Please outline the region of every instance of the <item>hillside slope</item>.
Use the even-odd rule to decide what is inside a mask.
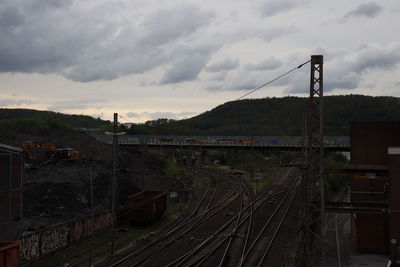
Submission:
[[[308,98],[290,97],[275,98],[251,99],[228,102],[211,110],[189,119],[176,121],[157,120],[134,126],[131,131],[132,134],[173,134],[198,135],[301,135],[302,119],[302,114],[306,111],[308,103]],[[344,96],[328,96],[324,97],[324,113],[325,135],[349,135],[350,129],[350,122],[355,121],[385,121],[400,120],[400,100],[395,97],[377,97],[358,95],[348,95]]]
[[[111,124],[111,122],[102,120],[98,118],[96,119],[90,116],[84,115],[71,115],[49,111],[43,111],[27,109],[0,109],[0,130],[9,130],[21,132],[22,131],[27,131],[29,132],[33,129],[58,128],[101,128]]]
[[[21,132],[0,130],[0,143],[22,148],[22,141],[45,141],[54,143],[58,147],[73,147],[80,151],[81,159],[71,162],[53,162],[48,159],[38,158],[32,161],[27,159],[24,174],[23,197],[23,208],[24,220],[23,230],[34,230],[80,216],[91,214],[91,201],[90,179],[93,179],[93,211],[97,213],[110,208],[111,204],[111,181],[113,165],[113,150],[112,146],[100,142],[85,132],[68,129],[56,129],[50,128],[40,129],[32,128]],[[140,190],[167,190],[176,187],[168,178],[157,160],[147,153],[139,149],[121,147],[119,151],[119,168],[117,173],[118,203],[125,206],[127,197],[134,194]]]

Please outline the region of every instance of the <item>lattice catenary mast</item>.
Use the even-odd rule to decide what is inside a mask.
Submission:
[[[310,89],[309,107],[307,115],[305,149],[306,165],[305,173],[303,178],[304,198],[303,214],[304,232],[304,266],[325,266],[326,225],[325,218],[324,171],[323,125],[323,55],[312,55],[311,60]]]

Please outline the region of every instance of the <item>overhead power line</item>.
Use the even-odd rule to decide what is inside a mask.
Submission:
[[[298,66],[275,78],[266,83],[263,84],[249,92],[243,95],[237,99],[235,100],[239,100],[246,96],[247,96],[260,89],[283,77],[287,75],[295,70],[299,69],[305,65],[306,64],[310,62],[312,60],[308,60],[308,61],[303,63]]]
[[[125,120],[126,123],[133,123],[131,122],[122,116],[123,115],[118,114],[118,118],[119,117],[124,120]]]
[[[247,96],[264,87],[281,78],[302,67],[308,63],[312,61],[310,60],[307,61],[290,70],[284,73],[273,79],[268,82],[261,85],[249,92],[236,99],[237,100],[239,100]],[[132,123],[121,115],[119,113],[118,116],[119,117],[124,120],[128,123]]]

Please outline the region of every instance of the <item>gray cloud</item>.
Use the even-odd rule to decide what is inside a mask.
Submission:
[[[209,65],[205,68],[205,71],[210,72],[219,72],[225,70],[230,70],[238,68],[240,65],[239,60],[237,59],[234,60],[230,59],[226,59]]]
[[[281,61],[276,59],[277,58],[270,58],[268,59],[255,64],[251,63],[245,65],[245,69],[248,70],[270,70],[275,69],[281,66],[282,64],[282,62]]]
[[[282,12],[287,11],[296,7],[300,4],[300,0],[270,0],[265,2],[264,2],[262,6],[261,7],[261,14],[266,17],[272,16],[278,13]]]
[[[163,9],[157,11],[149,17],[147,19],[142,25],[144,33],[139,42],[142,45],[156,45],[165,44],[180,37],[189,35],[193,33],[201,27],[208,24],[210,20],[214,15],[211,11],[201,12],[192,6],[184,6],[172,9]]]
[[[75,17],[75,15],[68,7],[57,12],[53,12],[49,9],[59,8],[51,4],[52,1],[22,1],[16,0],[11,3],[18,9],[20,18],[17,26],[13,28],[7,27],[0,27],[0,34],[2,37],[0,40],[0,71],[5,72],[39,72],[41,73],[58,72],[64,68],[73,66],[76,62],[78,57],[84,55],[84,48],[88,46],[96,35],[98,37],[106,33],[99,26],[97,31],[93,26],[98,23],[95,19],[92,24],[84,21],[84,18]],[[9,10],[9,6],[0,4],[0,13]]]
[[[324,86],[326,89],[324,90],[328,92],[333,90],[334,89],[345,89],[349,90],[357,88],[358,85],[361,80],[361,75],[358,73],[352,72],[348,72],[350,73],[340,73],[334,74],[334,76],[326,81]]]
[[[360,48],[351,60],[353,69],[358,73],[368,69],[378,69],[387,70],[391,69],[397,65],[400,61],[400,43],[392,43],[384,46],[377,44],[373,44],[366,46]]]
[[[295,32],[294,27],[269,27],[265,28],[242,31],[240,30],[226,35],[218,33],[213,39],[211,43],[207,40],[205,43],[197,40],[198,43],[195,49],[184,47],[178,48],[175,50],[180,51],[181,60],[175,60],[174,64],[169,68],[162,78],[160,84],[167,84],[193,80],[197,78],[198,74],[203,70],[210,72],[220,72],[221,75],[211,76],[211,80],[221,80],[226,76],[228,71],[238,69],[240,65],[239,59],[226,59],[220,62],[217,62],[204,68],[212,54],[228,43],[247,39],[260,38],[269,42],[270,41],[286,34]],[[192,52],[196,52],[196,56],[190,59],[183,58],[187,55],[191,56]],[[234,85],[235,90],[240,90],[240,88]],[[207,87],[212,88],[212,85]],[[228,88],[225,85],[224,88]]]
[[[126,116],[130,118],[137,118],[141,116],[140,113],[128,112],[127,114],[126,112]]]
[[[14,106],[29,105],[34,103],[33,101],[29,100],[22,100],[4,99],[0,99],[0,106],[3,107]]]
[[[211,77],[207,80],[212,81],[223,81],[227,75],[228,73],[228,71],[220,71],[222,72],[215,73],[214,72],[212,76],[211,74]]]
[[[196,53],[196,54],[189,55],[178,60],[169,68],[162,78],[160,84],[166,84],[177,83],[185,81],[190,81],[196,79],[198,75],[202,70],[206,64],[209,58],[209,54]]]
[[[162,65],[179,64],[198,49],[203,53],[202,49],[207,49],[190,42],[190,38],[202,28],[208,25],[214,15],[209,11],[203,11],[200,7],[187,5],[170,8],[161,8],[148,13],[145,17],[135,12],[128,18],[121,18],[111,15],[124,12],[123,7],[110,2],[100,4],[89,9],[85,7],[83,2],[74,2],[67,0],[60,1],[42,0],[33,2],[22,0],[14,0],[0,4],[0,14],[8,14],[0,17],[0,72],[21,72],[58,73],[74,81],[87,82],[97,80],[110,80],[134,73],[142,73]],[[168,73],[166,76],[177,76],[177,73]],[[182,77],[176,77],[177,80],[188,79],[190,75],[186,78]],[[209,50],[206,56],[213,52]],[[203,44],[206,48],[210,46]]]
[[[246,79],[242,81],[231,85],[229,88],[229,90],[234,90],[232,91],[241,90],[250,90],[254,89],[258,86],[254,80],[252,80]]]
[[[324,73],[326,77],[324,79],[324,90],[327,92],[337,89],[345,89],[350,90],[358,87],[364,75],[368,75],[369,71],[378,70],[388,71],[394,69],[400,62],[400,43],[396,42],[385,45],[372,44],[361,47],[356,50],[340,51],[321,51],[324,56]],[[302,85],[307,85],[309,82],[307,75],[301,75],[298,73],[294,73],[290,78],[285,80],[283,84],[289,86],[285,93],[295,93],[306,92]]]
[[[280,36],[294,31],[293,28],[271,27],[250,30],[246,29],[225,33],[216,32],[211,34],[205,31],[215,16],[214,12],[191,5],[184,5],[166,8],[153,9],[144,16],[139,11],[127,18],[117,18],[111,15],[123,12],[120,5],[115,5],[110,1],[88,8],[83,2],[40,0],[33,2],[22,0],[6,0],[7,4],[0,4],[0,13],[8,16],[1,16],[0,29],[0,72],[57,73],[73,81],[86,82],[101,80],[111,80],[135,73],[140,74],[161,66],[166,70],[160,80],[159,85],[195,80],[207,64],[212,55],[227,43],[254,38],[270,41]],[[238,60],[227,59],[208,66],[206,70],[210,72],[221,70],[232,70],[240,66]]]
[[[35,6],[37,7],[39,3],[39,6],[53,8],[63,8],[67,6],[69,6],[73,4],[73,0],[56,0],[58,1],[50,0],[35,0],[34,5]]]
[[[23,6],[22,4],[23,7],[26,11],[35,12],[51,11],[56,9],[63,8],[70,6],[73,4],[73,0],[36,0],[34,1],[24,1]]]
[[[354,72],[344,73],[341,71],[336,71],[329,68],[325,68],[324,71],[326,77],[324,79],[324,92],[326,93],[331,91],[335,89],[344,89],[349,90],[357,88],[357,87],[361,80],[362,76],[359,74]],[[286,85],[288,87],[282,92],[285,94],[294,94],[292,93],[300,94],[304,94],[309,95],[309,84],[310,84],[308,72],[304,72],[300,74],[294,74],[287,78],[286,78],[276,84],[282,85]],[[326,74],[329,73],[329,75]]]
[[[310,54],[324,54],[324,90],[327,92],[337,89],[344,89],[349,90],[357,88],[364,77],[372,71],[391,71],[400,65],[400,42],[395,42],[384,45],[378,44],[370,44],[351,50],[335,50],[317,49]],[[256,88],[262,84],[295,67],[297,63],[305,62],[304,54],[289,54],[280,61],[274,58],[270,58],[264,61],[258,63],[248,64],[242,69],[226,76],[220,76],[221,80],[216,79],[210,80],[206,88],[210,91],[221,91],[250,90]],[[305,66],[274,82],[262,91],[275,86],[282,86],[286,87],[282,93],[286,94],[299,93],[308,94],[309,90],[309,65]],[[266,76],[265,71],[273,70],[274,74],[268,72]],[[292,62],[291,66],[282,62]]]
[[[23,16],[17,8],[13,6],[6,6],[0,9],[0,27],[4,30],[11,30],[20,25],[24,22],[24,18]]]
[[[347,13],[344,17],[346,18],[353,17],[351,16],[357,17],[361,16],[368,17],[372,18],[375,17],[382,12],[382,7],[377,4],[374,2],[370,2],[368,3],[359,5],[357,8]]]
[[[106,101],[99,99],[83,99],[79,100],[69,100],[56,102],[52,104],[53,105],[47,108],[50,110],[58,111],[73,110],[79,110],[86,109],[94,105],[94,104],[99,105],[99,103],[103,103]]]
[[[226,78],[225,80],[217,82],[214,82],[207,87],[206,90],[211,91],[228,91],[249,90],[254,89],[261,84],[256,84],[260,81],[253,75],[247,75],[250,74],[243,71],[240,71],[240,73],[236,73]]]
[[[258,37],[268,42],[270,42],[282,36],[298,32],[299,30],[294,27],[269,27],[257,33],[257,37]]]

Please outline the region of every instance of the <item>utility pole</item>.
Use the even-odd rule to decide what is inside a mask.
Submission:
[[[117,161],[118,157],[117,153],[118,143],[117,132],[118,118],[118,114],[114,113],[113,142],[113,169],[112,188],[112,229],[114,229],[115,225],[115,218],[116,194],[116,179]]]
[[[94,214],[93,205],[94,207],[93,194],[93,171],[91,166],[90,173],[90,187],[91,203],[91,212],[92,218]]]
[[[116,197],[117,191],[117,179],[116,174],[118,166],[118,136],[121,135],[125,134],[125,132],[117,132],[118,128],[118,113],[114,113],[113,132],[105,132],[106,135],[113,135],[113,163],[112,184],[112,229],[114,229],[115,225],[116,200],[118,198]]]
[[[304,184],[304,211],[304,266],[308,267],[313,266],[325,267],[326,228],[325,207],[324,155],[323,138],[324,134],[323,129],[323,55],[312,55],[311,60],[310,87],[310,93],[308,113],[306,125],[306,137],[307,143],[305,145],[306,168],[303,182]]]

